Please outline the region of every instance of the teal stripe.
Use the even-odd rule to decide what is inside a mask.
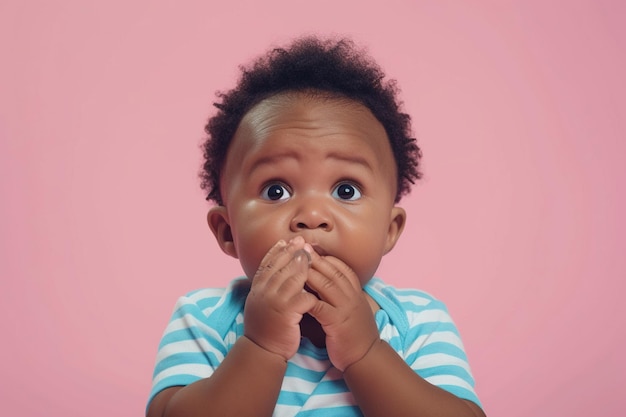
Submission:
[[[196,304],[200,310],[204,310],[207,308],[214,307],[218,303],[221,298],[220,296],[215,296],[213,297],[209,297],[198,300]]]
[[[196,353],[178,353],[170,355],[157,363],[155,367],[154,376],[167,368],[179,365],[192,364],[207,365],[216,367],[219,363],[217,358],[212,352]]]
[[[360,410],[357,406],[341,406],[339,407],[333,407],[317,409],[315,410],[301,411],[298,413],[298,417],[358,417],[363,416]]]
[[[214,344],[214,340],[203,333],[196,327],[189,327],[187,328],[173,331],[168,333],[164,335],[159,346],[159,349],[164,346],[171,343],[196,339],[204,339],[208,341],[213,346],[223,351],[223,347],[220,342]]]
[[[452,344],[444,342],[434,342],[422,347],[417,353],[417,357],[419,357],[431,354],[436,354],[440,353],[450,355],[461,359],[465,362],[467,362],[467,357],[464,351]]]
[[[416,370],[416,371],[422,378],[426,378],[435,376],[448,375],[458,377],[462,379],[466,382],[473,387],[475,383],[473,378],[464,368],[460,366],[450,365],[442,365]]]
[[[344,393],[349,391],[348,387],[343,380],[334,380],[332,381],[322,381],[316,388],[314,392],[315,395],[324,394],[331,394]]]
[[[412,302],[401,301],[397,300],[400,305],[402,309],[416,313],[420,313],[428,309],[431,309],[430,304],[427,304],[423,306],[416,305],[411,303]]]
[[[304,368],[298,365],[291,362],[288,362],[287,370],[286,371],[285,376],[294,377],[310,382],[318,382],[325,375],[325,371],[317,371]]]
[[[280,391],[277,401],[277,404],[289,406],[302,406],[308,397],[308,395],[301,393],[289,391]]]
[[[441,385],[439,387],[449,392],[462,399],[470,400],[475,403],[482,408],[480,401],[476,395],[472,392],[464,388],[458,386],[450,385]]]
[[[178,319],[189,320],[184,318],[185,315],[190,315],[199,322],[205,322],[207,319],[206,315],[194,304],[183,304],[177,307],[171,316],[170,322]]]
[[[397,299],[401,297],[410,296],[414,296],[426,299],[430,301],[439,301],[428,293],[416,289],[406,288],[400,289],[389,286],[385,286],[384,291],[388,297]]]
[[[410,328],[406,336],[406,340],[412,340],[423,334],[430,334],[447,331],[459,335],[458,331],[453,323],[445,322],[425,322],[423,323],[419,323]]]

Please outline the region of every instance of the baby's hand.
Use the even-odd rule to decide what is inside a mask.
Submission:
[[[309,312],[321,325],[326,335],[326,346],[330,360],[337,369],[344,371],[351,365],[365,356],[369,350],[380,338],[372,310],[356,274],[344,263],[339,259],[329,256],[322,257],[313,252],[311,267],[309,271],[307,284],[320,298]]]
[[[299,346],[301,334],[299,324],[304,313],[311,309],[318,299],[313,295],[303,290],[305,284],[309,267],[309,259],[306,253],[297,254],[298,250],[303,250],[305,246],[304,240],[300,236],[287,243],[280,241],[267,253],[258,269],[252,282],[250,292],[247,298],[244,311],[244,335],[259,346],[266,350],[281,356],[286,360],[290,359],[296,352]]]

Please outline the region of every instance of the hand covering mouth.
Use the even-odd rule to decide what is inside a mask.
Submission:
[[[320,256],[327,256],[328,254],[324,249],[317,244],[311,244],[312,247],[315,252]]]

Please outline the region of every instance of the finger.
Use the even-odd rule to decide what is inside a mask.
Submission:
[[[277,273],[276,281],[281,283],[277,290],[277,293],[287,297],[297,294],[303,291],[308,274],[310,261],[310,256],[303,248],[295,251],[290,262]]]
[[[303,248],[304,249],[299,249],[293,253],[293,259],[299,262],[306,262],[307,267],[311,265],[312,261],[312,259],[311,254],[307,250]]]
[[[363,289],[360,281],[355,272],[345,263],[339,259],[335,257],[331,256],[327,256],[323,258],[329,263],[339,270],[343,275],[350,283],[354,289],[359,291]]]
[[[303,241],[301,237],[300,239],[292,239],[289,243],[281,240],[274,245],[264,257],[260,264],[254,277],[253,282],[256,286],[267,285],[276,274],[277,271],[279,271],[287,265],[291,260],[293,256],[293,253],[303,246]]]
[[[331,275],[330,277],[316,269],[311,268],[308,273],[306,284],[319,298],[332,306],[339,306],[346,303],[349,299],[349,294],[355,292],[345,278],[338,276]],[[338,272],[338,270],[332,268],[333,274]],[[341,280],[345,283],[340,284]]]
[[[332,322],[335,317],[335,308],[331,305],[323,300],[315,298],[315,300],[310,307],[306,312],[318,321],[320,325],[325,326]]]
[[[334,283],[342,292],[349,294],[362,289],[359,281],[355,273],[343,262],[337,258],[330,256],[320,256],[316,253],[313,253],[311,266],[312,270],[318,271],[324,276],[332,282],[318,281],[315,285],[321,286],[321,288],[332,288]]]
[[[261,261],[257,270],[254,277],[253,282],[258,284],[262,282],[264,278],[269,274],[266,273],[274,268],[274,264],[276,260],[277,255],[284,251],[288,244],[283,240],[279,240],[265,255]]]
[[[339,259],[330,255],[326,256],[321,256],[314,251],[311,255],[312,260],[311,265],[312,268],[317,270],[328,277],[335,277],[338,284],[344,283],[350,283],[354,286],[356,282],[356,289],[360,289],[360,284],[357,277],[349,266]],[[354,277],[353,281],[350,277]]]
[[[308,312],[312,310],[314,307],[320,300],[312,294],[305,291],[300,291],[291,298],[290,302],[290,306],[291,310],[301,315],[303,315]]]

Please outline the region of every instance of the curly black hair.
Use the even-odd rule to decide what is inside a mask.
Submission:
[[[385,75],[378,65],[364,52],[356,48],[350,39],[331,40],[314,37],[305,37],[295,40],[289,47],[272,49],[265,55],[255,61],[251,67],[240,67],[241,76],[235,88],[225,93],[218,92],[217,96],[222,101],[214,104],[219,112],[208,121],[204,131],[209,135],[202,145],[205,161],[200,175],[202,189],[208,192],[207,200],[223,205],[220,187],[220,178],[230,143],[244,115],[254,106],[266,98],[285,92],[311,91],[355,101],[367,107],[383,126],[388,136],[397,166],[398,182],[395,203],[399,202],[402,196],[410,193],[411,185],[422,176],[418,169],[421,152],[411,135],[410,116],[402,112],[395,80],[385,80]]]

